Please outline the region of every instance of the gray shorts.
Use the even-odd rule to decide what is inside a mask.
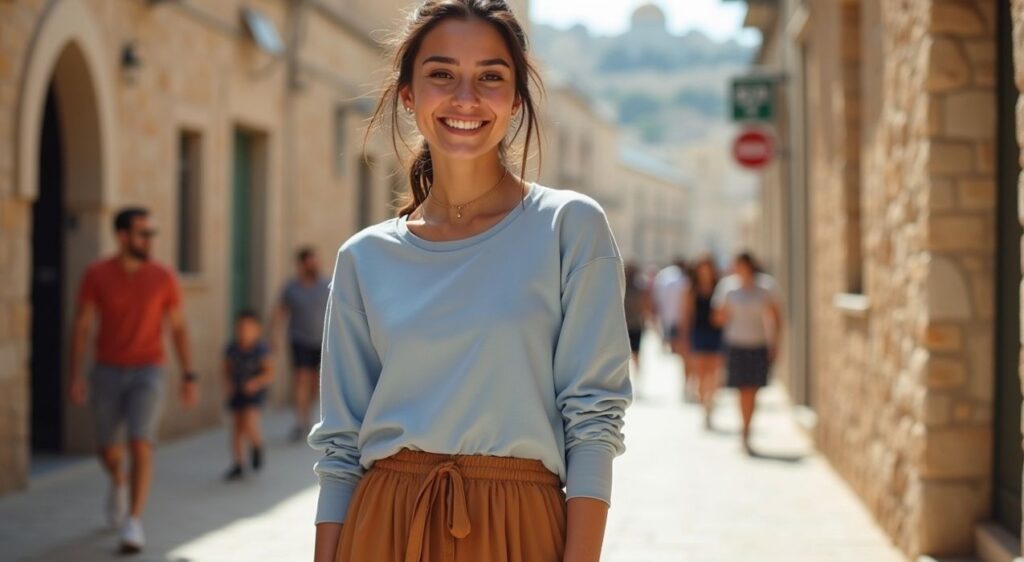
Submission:
[[[156,430],[164,384],[159,364],[134,367],[125,367],[97,364],[93,369],[90,382],[90,400],[94,415],[97,446],[102,448],[123,441],[123,428],[127,426],[128,437],[132,440],[140,439],[155,442]]]

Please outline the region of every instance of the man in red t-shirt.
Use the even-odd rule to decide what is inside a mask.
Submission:
[[[127,208],[116,214],[114,227],[120,250],[114,257],[97,261],[87,269],[81,282],[71,350],[70,399],[79,406],[88,400],[93,408],[100,461],[112,479],[106,507],[107,517],[111,525],[120,527],[121,552],[137,552],[144,546],[141,518],[152,474],[151,449],[154,441],[164,383],[161,373],[163,358],[162,331],[165,319],[170,324],[174,344],[183,373],[180,394],[181,403],[188,409],[197,403],[196,377],[192,369],[178,281],[172,270],[149,259],[151,240],[157,231],[150,227],[148,210],[141,208]],[[83,356],[95,317],[99,319],[95,363],[87,383],[82,374]],[[122,463],[122,430],[126,425],[132,462],[130,498]]]

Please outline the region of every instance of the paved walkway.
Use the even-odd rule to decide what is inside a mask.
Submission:
[[[845,484],[814,451],[792,419],[782,390],[773,387],[761,393],[751,442],[762,458],[749,458],[740,450],[739,435],[740,422],[735,395],[730,391],[719,392],[713,432],[703,430],[703,415],[698,405],[681,403],[681,363],[674,357],[661,353],[655,333],[646,334],[642,354],[642,379],[636,384],[638,397],[626,418],[627,453],[616,461],[616,478],[604,562],[651,562],[660,561],[715,562],[749,561],[768,562],[905,562],[905,558],[892,546]]]
[[[697,407],[679,401],[678,361],[662,355],[652,338],[644,348],[644,376],[639,399],[629,413],[627,427],[628,453],[617,461],[615,491],[604,557],[605,562],[727,562],[749,560],[764,562],[904,562],[844,485],[820,458],[808,454],[808,445],[790,421],[782,394],[775,389],[765,394],[754,437],[756,447],[777,458],[749,459],[739,451],[734,396],[722,392],[715,433],[704,432]],[[311,522],[316,493],[311,465],[317,454],[304,446],[284,443],[289,418],[279,413],[267,419],[266,432],[270,438],[267,470],[256,477],[230,485],[219,480],[227,460],[225,430],[217,430],[162,445],[157,452],[156,482],[144,520],[149,545],[147,551],[131,560],[186,562],[270,560],[274,561],[311,560],[313,529]],[[33,483],[31,491],[0,497],[0,560],[53,561],[114,561],[115,533],[103,529],[101,508],[106,481],[94,461],[51,472]]]

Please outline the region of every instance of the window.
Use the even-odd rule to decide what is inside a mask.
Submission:
[[[846,145],[846,162],[843,180],[844,187],[843,214],[845,221],[846,259],[846,289],[849,294],[864,294],[863,263],[863,242],[861,200],[861,145],[862,65],[861,8],[858,3],[844,3],[840,9],[842,41],[841,58],[842,65],[841,72],[845,133],[843,141]]]
[[[179,271],[183,273],[198,273],[200,269],[200,250],[201,230],[200,209],[201,155],[202,142],[200,134],[192,131],[182,131],[179,136],[178,151],[178,178],[177,189],[178,207],[177,234],[178,246],[177,263]]]

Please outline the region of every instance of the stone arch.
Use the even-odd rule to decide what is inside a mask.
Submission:
[[[114,188],[117,153],[115,146],[114,76],[107,61],[108,57],[99,25],[83,2],[74,0],[52,3],[35,31],[25,64],[17,111],[16,175],[15,196],[31,200],[38,195],[38,167],[40,131],[47,90],[53,80],[65,93],[58,98],[64,116],[62,126],[69,134],[66,143],[69,156],[68,169],[79,177],[69,178],[68,192],[71,205],[80,204],[96,207],[102,202],[111,200]]]

